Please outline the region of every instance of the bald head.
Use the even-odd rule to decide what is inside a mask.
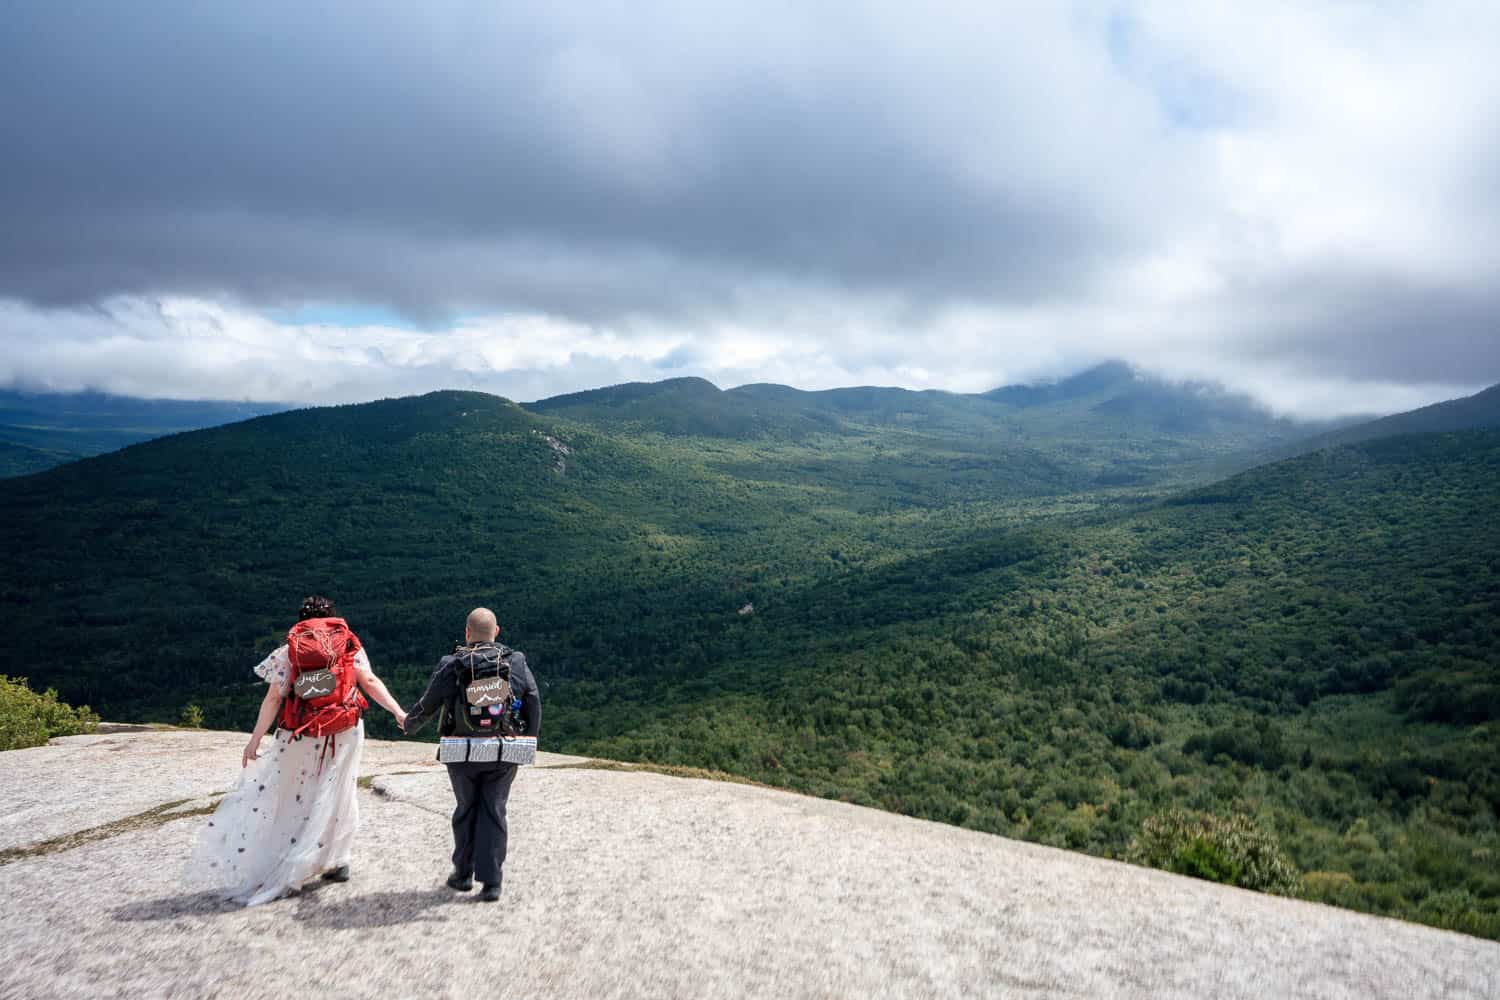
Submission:
[[[466,620],[466,639],[470,642],[493,641],[498,633],[498,627],[496,617],[490,609],[480,607],[471,611]]]

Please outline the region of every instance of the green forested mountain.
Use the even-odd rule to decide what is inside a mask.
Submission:
[[[243,650],[282,628],[287,591],[329,590],[349,606],[378,605],[393,616],[362,625],[388,646],[386,660],[423,665],[454,629],[434,608],[485,599],[524,634],[549,636],[556,671],[587,670],[600,643],[629,646],[646,659],[677,642],[676,622],[720,614],[852,564],[873,564],[963,537],[972,525],[1096,502],[1075,492],[1088,483],[1088,473],[1041,454],[978,442],[965,452],[898,435],[842,435],[802,442],[612,434],[544,419],[500,398],[472,393],[437,393],[411,399],[292,412],[160,439],[0,485],[6,536],[6,610],[50,630],[82,615],[111,640],[59,674],[64,694],[118,716],[157,704],[157,673],[192,683],[242,676]],[[159,652],[156,639],[196,617],[215,620],[228,637],[195,630],[177,651]],[[8,661],[21,662],[32,640],[13,630],[0,643]],[[107,690],[96,684],[104,662],[132,664]],[[444,567],[465,564],[457,578]]]
[[[55,394],[0,390],[0,478],[28,474],[82,457],[103,453],[129,444],[180,431],[219,425],[285,409],[274,404],[139,399],[96,393]]]
[[[1500,786],[1500,535],[1491,513],[1500,490],[1500,430],[1402,436],[1335,448],[1203,484],[1200,461],[1276,431],[1274,421],[1227,444],[1191,421],[1171,432],[1150,406],[1106,405],[1142,390],[1130,383],[1021,401],[867,389],[814,394],[761,386],[723,393],[704,382],[623,387],[520,407],[489,395],[456,393],[287,413],[170,437],[1,484],[0,673],[26,676],[112,718],[173,720],[192,701],[213,725],[247,728],[260,692],[247,667],[274,646],[304,593],[334,595],[399,697],[410,700],[475,603],[496,608],[504,636],[533,658],[549,704],[544,738],[553,749],[721,769],[769,783],[1117,857],[1147,817],[1173,806],[1250,814],[1282,840],[1314,898],[1500,936],[1500,878],[1494,875]],[[1117,459],[1141,473],[1129,484],[1104,480]]]

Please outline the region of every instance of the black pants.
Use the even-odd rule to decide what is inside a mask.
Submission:
[[[501,869],[507,853],[507,833],[506,810],[508,796],[517,771],[517,765],[503,762],[449,764],[447,768],[456,803],[452,821],[455,846],[452,858],[455,869],[461,873],[471,873],[480,882],[487,885],[501,883]]]

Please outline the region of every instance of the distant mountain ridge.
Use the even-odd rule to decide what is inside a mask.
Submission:
[[[1054,382],[1005,387],[979,394],[869,386],[807,391],[764,382],[723,390],[702,379],[672,379],[654,383],[631,383],[524,403],[527,411],[612,433],[624,431],[689,438],[804,442],[822,435],[854,439],[893,434],[926,443],[935,451],[1024,451],[1065,467],[1088,470],[1079,486],[1127,487],[1173,479],[1198,480],[1253,464],[1252,457],[1328,431],[1339,424],[1277,417],[1248,397],[1209,383],[1174,383],[1116,360]]]
[[[1006,385],[980,394],[870,386],[804,390],[773,383],[752,383],[724,390],[699,377],[628,383],[556,396],[521,405],[527,410],[583,422],[625,423],[664,433],[733,436],[764,434],[781,430],[841,432],[847,421],[889,424],[921,422],[976,430],[986,423],[1006,423],[1013,428],[1060,418],[1121,420],[1168,431],[1209,431],[1251,427],[1286,441],[1259,456],[1266,461],[1322,448],[1399,434],[1464,430],[1500,425],[1500,384],[1473,395],[1382,417],[1309,420],[1275,416],[1250,396],[1212,382],[1170,380],[1119,360],[1102,363],[1061,379]]]
[[[1421,408],[1376,419],[1325,433],[1300,443],[1297,450],[1315,450],[1405,434],[1451,432],[1500,426],[1500,384],[1468,396],[1436,403]]]
[[[90,392],[60,394],[4,389],[0,391],[0,478],[36,472],[62,463],[110,451],[167,434],[231,423],[292,408],[286,404],[200,400],[147,399]]]
[[[530,412],[616,427],[627,423],[639,429],[673,435],[742,438],[770,435],[795,438],[818,432],[837,433],[838,425],[800,406],[761,406],[751,395],[722,390],[704,378],[684,377],[649,383],[636,382],[571,393],[522,405]]]
[[[966,450],[978,445],[1069,455],[1093,466],[1101,484],[1149,482],[1165,466],[1196,469],[1199,478],[1230,474],[1241,469],[1322,448],[1396,434],[1500,426],[1500,385],[1470,397],[1369,421],[1305,421],[1275,416],[1248,396],[1212,383],[1170,381],[1121,361],[1109,361],[1057,380],[1004,386],[977,394],[870,386],[807,390],[772,383],[752,383],[725,390],[697,376],[627,383],[555,396],[520,405],[528,412],[610,432],[631,431],[689,438],[803,441],[819,436],[862,437],[874,430],[916,434]],[[0,478],[26,474],[163,435],[231,423],[292,408],[280,403],[156,400],[95,393],[53,394],[0,389]]]
[[[1059,380],[1008,386],[974,394],[872,386],[843,387],[825,390],[804,390],[773,383],[753,383],[725,390],[702,378],[675,378],[652,383],[636,382],[566,394],[522,405],[532,411],[585,420],[606,418],[637,421],[651,428],[671,433],[694,429],[688,421],[667,419],[666,412],[713,414],[723,424],[708,422],[697,430],[720,434],[726,426],[745,432],[774,429],[775,423],[748,420],[771,405],[808,422],[804,428],[836,429],[826,416],[888,421],[900,415],[929,417],[945,412],[963,411],[996,420],[1014,411],[1082,404],[1099,415],[1155,418],[1180,417],[1186,412],[1201,415],[1230,416],[1243,421],[1277,421],[1247,396],[1207,383],[1175,383],[1149,374],[1122,361],[1111,361]]]

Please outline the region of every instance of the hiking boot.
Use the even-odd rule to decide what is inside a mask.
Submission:
[[[341,864],[323,873],[322,878],[327,881],[341,883],[349,881],[350,877],[350,866],[347,864]]]
[[[484,884],[478,899],[483,902],[495,902],[499,900],[501,896],[501,885],[497,883],[495,884]]]
[[[455,869],[446,880],[446,885],[455,891],[464,892],[470,891],[473,887],[473,881],[472,876],[461,872]]]

